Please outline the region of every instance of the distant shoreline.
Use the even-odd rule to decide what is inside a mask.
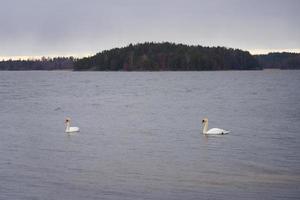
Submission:
[[[267,69],[251,70],[210,70],[192,71],[175,71],[167,70],[161,71],[163,70],[157,71],[120,71],[95,71],[87,70],[83,71],[69,70],[0,70],[0,74],[2,72],[74,72],[83,73],[87,72],[106,73],[112,73],[110,72],[121,73],[125,72],[128,73],[155,73],[172,72],[177,73],[187,72],[185,73],[192,72],[233,72],[244,72],[267,71],[288,71],[293,70],[291,71],[299,70],[300,70],[300,69],[288,69],[270,68],[265,68]]]
[[[43,57],[39,59],[27,60],[4,60],[0,61],[0,71],[63,71],[152,71],[150,72],[159,71],[233,71],[275,69],[300,69],[300,53],[289,53],[285,52],[279,53],[272,53],[260,55],[252,55],[247,51],[224,47],[209,47],[178,44],[167,42],[161,43],[145,42],[120,48],[116,48],[100,52],[92,56],[82,58],[66,57],[57,57],[49,58]]]

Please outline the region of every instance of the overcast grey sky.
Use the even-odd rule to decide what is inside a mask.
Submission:
[[[158,42],[162,41],[209,46],[223,46],[243,49],[256,53],[275,50],[295,50],[300,51],[300,0],[175,0],[0,0],[0,58],[6,57],[72,55],[79,56],[90,55],[103,50],[139,42],[152,41]]]

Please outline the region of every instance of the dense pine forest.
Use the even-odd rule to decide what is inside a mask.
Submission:
[[[236,49],[221,47],[213,47],[191,46],[166,42],[164,43],[147,43],[131,45],[121,48],[116,48],[98,53],[93,56],[80,59],[76,59],[72,57],[64,57],[48,58],[44,57],[40,59],[28,60],[14,60],[0,61],[0,70],[67,70],[84,71],[88,70],[107,71],[186,71],[217,70],[257,70],[267,68],[290,69],[300,69],[300,53],[271,53],[264,55],[252,55],[247,51]]]
[[[157,71],[161,70],[182,71],[188,71],[192,70],[196,71],[205,70],[252,70],[261,69],[261,68],[257,61],[249,52],[236,49],[221,47],[213,47],[191,46],[165,42],[167,43],[147,43],[132,45],[122,48],[117,48],[106,51],[104,51],[93,56],[77,60],[74,64],[74,69],[79,71],[84,70],[115,71]]]
[[[264,68],[269,68],[288,69],[300,69],[300,53],[288,53],[284,52],[282,53],[271,53],[264,55],[256,55],[255,57],[258,61],[260,65]]]

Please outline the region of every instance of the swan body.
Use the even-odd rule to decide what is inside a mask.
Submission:
[[[223,129],[217,128],[213,128],[208,130],[208,120],[209,119],[205,118],[202,120],[203,128],[203,134],[208,135],[222,135],[227,134],[231,131],[229,131]]]
[[[70,120],[71,122],[70,118],[67,118],[65,121],[66,128],[65,131],[66,133],[70,133],[79,132],[79,127],[70,127]]]

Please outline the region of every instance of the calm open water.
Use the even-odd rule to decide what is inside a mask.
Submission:
[[[60,200],[105,199],[113,200],[158,199],[182,200],[205,199],[300,199],[300,71],[267,70],[262,71],[194,72],[40,72],[0,72],[0,199],[7,200],[29,199]],[[217,127],[230,130],[230,135],[206,137],[201,134],[201,120],[205,117],[209,117],[209,128]],[[71,117],[73,126],[79,126],[81,130],[79,134],[68,135],[64,133],[64,117]]]

